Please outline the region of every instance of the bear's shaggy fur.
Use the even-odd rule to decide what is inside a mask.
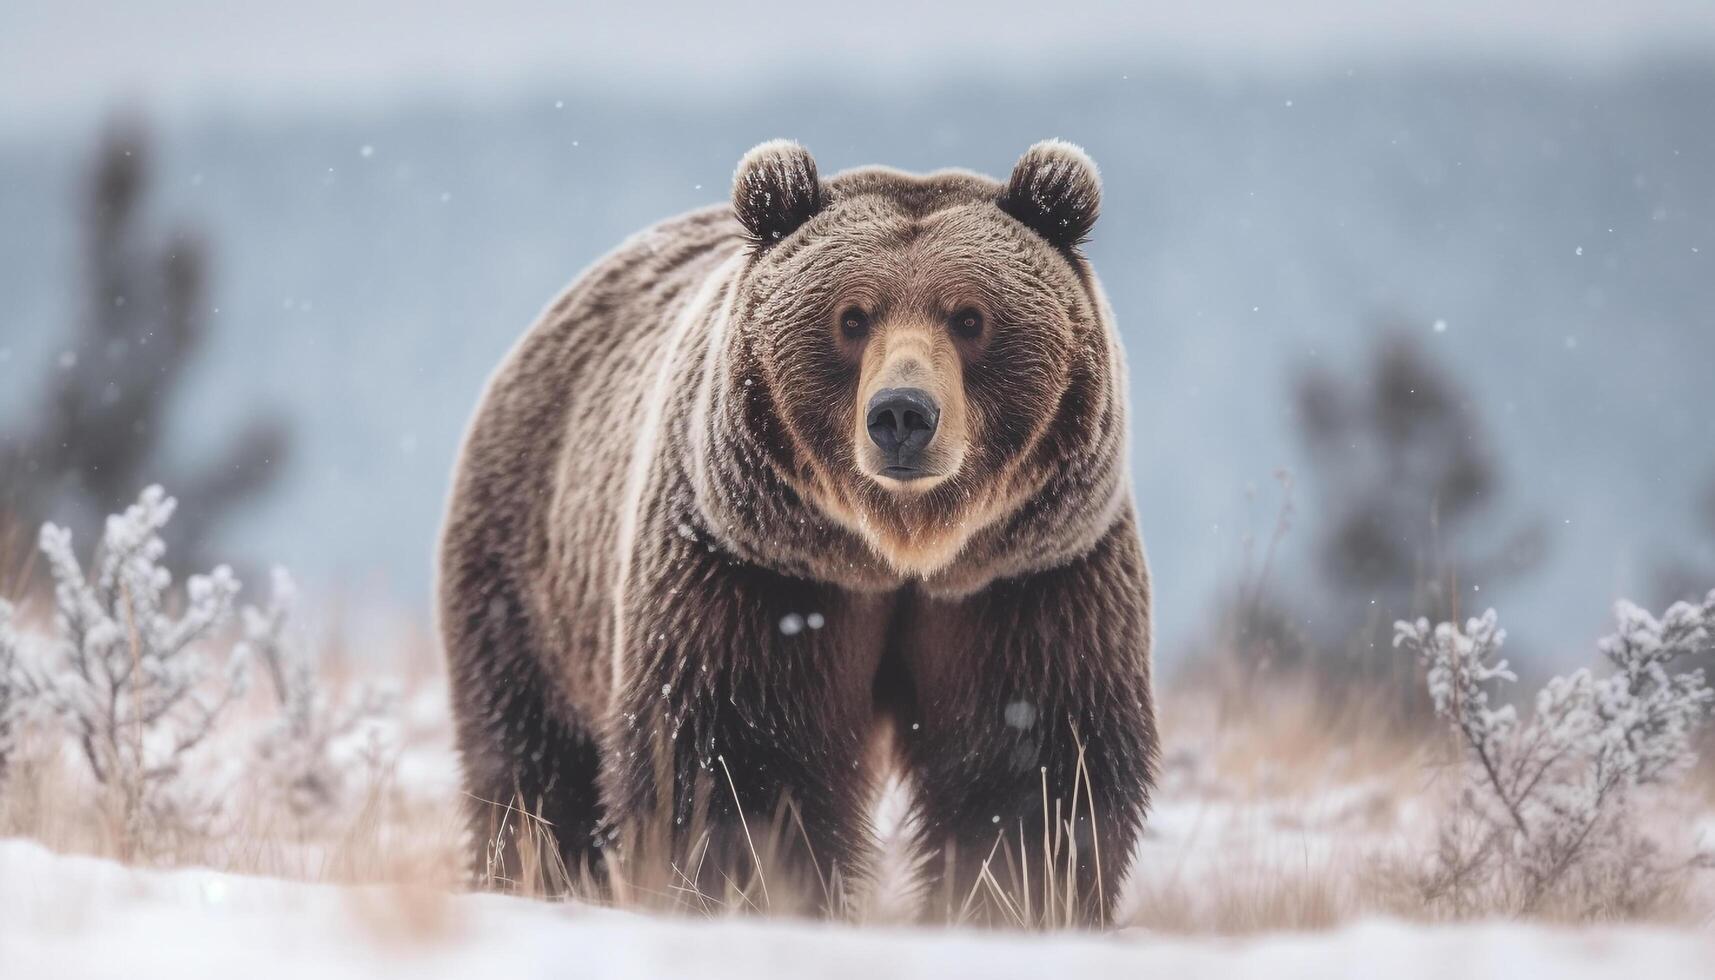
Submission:
[[[918,176],[872,167],[823,179],[802,147],[779,140],[756,147],[738,165],[731,205],[693,212],[640,233],[585,273],[547,309],[493,377],[465,441],[446,520],[439,569],[440,615],[480,866],[518,874],[508,806],[519,803],[550,825],[568,865],[612,871],[641,858],[643,840],[667,841],[692,870],[745,859],[742,831],[788,811],[802,864],[861,878],[873,845],[868,816],[879,770],[900,765],[914,784],[917,824],[939,895],[965,896],[999,838],[1038,875],[1044,840],[1069,827],[1083,915],[1103,919],[1140,828],[1158,750],[1150,683],[1149,580],[1125,471],[1125,373],[1109,307],[1079,247],[1098,215],[1099,177],[1083,151],[1055,140],[1030,148],[1006,184],[959,170]],[[932,436],[915,470],[894,467],[872,432],[874,399],[907,387],[934,402]]]

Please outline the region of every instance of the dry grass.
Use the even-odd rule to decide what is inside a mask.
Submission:
[[[59,852],[120,859],[139,852],[160,855],[154,863],[166,866],[199,866],[227,872],[330,884],[405,884],[455,888],[463,856],[463,824],[459,814],[444,805],[433,805],[386,782],[370,787],[352,812],[330,826],[311,826],[264,804],[265,795],[237,788],[216,828],[198,837],[175,836],[172,841],[151,841],[146,848],[127,838],[124,822],[100,802],[100,788],[72,764],[68,753],[31,752],[12,774],[0,799],[0,835],[34,839]]]
[[[1119,921],[1131,927],[1178,934],[1233,934],[1330,928],[1367,915],[1414,916],[1412,894],[1393,866],[1413,847],[1427,803],[1438,791],[1434,745],[1377,709],[1384,696],[1353,692],[1331,703],[1305,677],[1279,677],[1266,689],[1238,696],[1235,691],[1196,684],[1163,699],[1164,774],[1155,796],[1155,814],[1130,881]]]
[[[234,873],[330,884],[383,884],[451,890],[459,886],[464,849],[462,812],[435,789],[409,784],[422,763],[451,765],[444,721],[401,720],[407,758],[415,754],[417,768],[381,768],[333,818],[314,822],[292,816],[259,781],[261,773],[245,766],[253,737],[274,711],[269,692],[256,687],[223,723],[212,744],[195,758],[207,773],[190,772],[185,778],[194,784],[200,779],[220,798],[220,816],[200,832],[182,833],[183,828],[144,827],[158,837],[140,842],[89,772],[79,753],[44,724],[26,725],[14,765],[0,789],[0,837],[32,838],[59,852],[117,859],[148,854],[153,865],[198,866]],[[331,689],[356,685],[381,673],[396,684],[408,704],[427,698],[433,708],[439,703],[440,671],[423,644],[414,643],[373,653],[374,665],[366,672],[354,669],[355,656],[330,657],[324,669]],[[40,603],[22,610],[26,616],[43,616]]]
[[[37,553],[29,544],[19,525],[5,511],[0,511],[0,598],[24,594],[33,574]]]
[[[1265,691],[1193,685],[1164,699],[1167,761],[1152,824],[1129,886],[1123,924],[1162,932],[1224,935],[1325,928],[1376,915],[1420,921],[1491,918],[1517,907],[1507,883],[1455,881],[1430,858],[1472,847],[1472,826],[1462,815],[1457,747],[1441,728],[1398,719],[1393,693],[1353,690],[1331,697],[1308,677],[1277,677]],[[1697,849],[1715,842],[1685,831],[1715,814],[1715,761],[1707,752],[1699,769],[1675,791],[1639,798],[1635,820],[1658,845],[1619,841],[1530,917],[1551,922],[1625,921],[1680,925],[1709,923],[1715,908],[1715,886]]]
[[[1448,902],[1434,901],[1422,867],[1438,845],[1458,782],[1448,763],[1456,757],[1440,732],[1397,723],[1379,700],[1356,694],[1332,702],[1309,681],[1278,677],[1239,692],[1206,686],[1170,690],[1163,695],[1164,773],[1128,885],[1115,902],[1120,926],[1166,933],[1235,935],[1270,931],[1325,929],[1375,914],[1421,920],[1447,917]],[[405,704],[419,704],[400,766],[375,781],[348,812],[329,825],[307,826],[260,802],[268,797],[239,783],[220,832],[166,851],[165,862],[313,882],[380,886],[352,892],[354,916],[401,942],[458,928],[446,898],[465,887],[466,845],[438,667],[415,639],[408,654],[376,658],[403,686]],[[522,806],[511,810],[519,878],[499,883],[527,896],[577,898],[635,910],[704,916],[812,914],[823,908],[857,924],[914,921],[924,897],[912,884],[911,868],[924,857],[903,846],[896,829],[904,791],[896,788],[881,803],[895,811],[884,870],[871,880],[792,879],[780,857],[804,841],[791,808],[745,825],[740,853],[709,876],[707,837],[693,833],[689,852],[629,864],[602,881],[561,861],[549,828]],[[132,853],[116,823],[91,803],[96,791],[70,752],[50,753],[36,746],[0,793],[0,836],[31,837],[58,851],[108,856]],[[1067,869],[1078,859],[1064,830],[1070,806],[1048,823],[1061,830],[1039,848],[1049,856],[1041,866],[1021,866],[1011,841],[996,846],[982,881],[967,894],[930,900],[950,906],[952,920],[1021,928],[1060,927],[1080,918]],[[1591,880],[1584,901],[1542,909],[1544,919],[1707,922],[1711,905],[1700,874],[1632,879],[1623,861]],[[1682,826],[1715,810],[1715,761],[1699,770],[1686,791],[1649,814],[1657,822]],[[350,684],[363,678],[357,655],[339,658],[337,673]],[[1458,913],[1477,918],[1494,911],[1476,905]],[[1090,805],[1087,786],[1071,806]]]

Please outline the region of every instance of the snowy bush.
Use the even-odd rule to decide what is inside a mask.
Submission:
[[[1491,705],[1491,686],[1517,679],[1499,653],[1505,636],[1492,609],[1465,625],[1397,622],[1395,645],[1421,659],[1436,714],[1454,727],[1467,758],[1463,816],[1471,825],[1445,833],[1437,880],[1459,906],[1461,888],[1499,888],[1502,906],[1529,913],[1553,898],[1579,901],[1595,880],[1605,881],[1611,903],[1613,886],[1635,891],[1656,849],[1628,806],[1637,789],[1673,782],[1695,763],[1694,736],[1715,698],[1701,671],[1677,669],[1715,640],[1715,594],[1713,590],[1702,604],[1677,603],[1659,620],[1627,601],[1617,604],[1618,631],[1598,646],[1612,669],[1601,677],[1587,668],[1550,681],[1537,695],[1532,716],[1525,722],[1512,705]]]
[[[39,541],[55,586],[56,630],[43,665],[41,695],[65,723],[100,787],[127,847],[151,846],[200,829],[214,806],[201,781],[185,778],[191,753],[211,735],[220,716],[245,691],[249,667],[242,650],[234,650],[217,671],[204,654],[205,641],[230,615],[239,584],[225,565],[186,581],[181,612],[173,613],[170,601],[171,575],[159,565],[165,549],[160,536],[176,505],[159,487],[149,487],[125,514],[109,517],[88,578],[73,551],[70,532],[49,523],[42,528]]]
[[[20,639],[12,625],[12,608],[4,601],[0,599],[0,783],[4,782],[15,753],[15,740],[24,698],[22,669],[19,660]]]
[[[175,501],[152,486],[123,514],[109,518],[87,574],[73,551],[71,532],[48,523],[40,531],[40,546],[54,585],[54,630],[26,651],[6,605],[0,602],[0,778],[4,775],[24,708],[42,711],[86,763],[122,852],[160,855],[208,840],[224,823],[238,783],[256,788],[269,813],[284,811],[306,824],[322,823],[346,811],[361,776],[375,783],[393,760],[392,696],[367,686],[348,699],[333,696],[303,650],[289,639],[296,588],[284,570],[274,570],[272,596],[264,608],[245,607],[241,616],[242,638],[222,656],[213,656],[235,604],[240,585],[226,566],[187,580],[180,595],[161,562],[166,552],[161,533],[175,512]],[[276,711],[260,719],[260,733],[229,721],[257,662],[267,673]],[[203,751],[215,740],[244,746],[239,752]]]
[[[391,695],[366,685],[346,704],[331,698],[306,653],[290,640],[288,622],[296,600],[296,587],[285,569],[274,569],[272,594],[267,608],[245,608],[243,616],[246,647],[263,666],[277,700],[278,716],[257,742],[257,757],[264,783],[295,816],[305,821],[320,821],[339,812],[362,775],[374,775],[388,765],[391,752],[386,721],[394,707]]]

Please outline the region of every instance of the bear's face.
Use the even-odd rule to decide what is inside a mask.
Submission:
[[[793,143],[758,146],[741,164],[735,182],[735,210],[755,244],[736,285],[729,327],[762,390],[740,400],[753,408],[750,426],[805,498],[831,518],[862,535],[881,558],[902,574],[930,575],[954,559],[973,533],[1011,512],[1043,485],[1068,449],[1084,441],[1085,399],[1107,389],[1109,340],[1077,246],[1094,222],[1100,186],[1093,166],[1078,149],[1060,143],[1038,144],[1020,161],[1008,186],[964,172],[917,177],[882,169],[857,170],[822,183],[808,154]]]

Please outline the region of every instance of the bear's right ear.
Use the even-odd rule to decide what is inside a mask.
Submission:
[[[1001,208],[1059,248],[1073,252],[1084,242],[1096,220],[1100,210],[1101,182],[1096,165],[1079,146],[1056,139],[1036,143],[1020,158],[998,203]]]
[[[740,161],[734,175],[733,204],[735,215],[747,231],[758,249],[766,248],[796,230],[821,209],[823,202],[816,164],[809,152],[792,140],[779,139],[760,144],[749,151]]]

